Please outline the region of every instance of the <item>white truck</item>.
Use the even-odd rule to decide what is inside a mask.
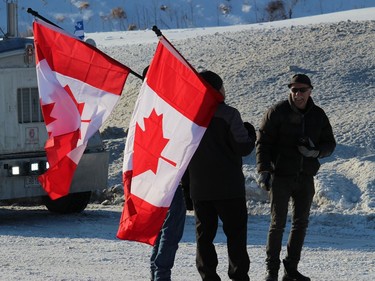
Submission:
[[[86,150],[78,166],[74,176],[69,195],[56,200],[51,200],[38,182],[37,177],[48,169],[48,164],[44,147],[47,137],[47,133],[40,107],[35,64],[35,51],[33,39],[18,37],[17,22],[17,2],[7,2],[7,13],[8,31],[0,39],[0,201],[8,200],[41,197],[49,211],[61,213],[83,212],[89,202],[92,191],[107,188],[109,154],[104,150],[102,141],[99,131],[90,139]]]

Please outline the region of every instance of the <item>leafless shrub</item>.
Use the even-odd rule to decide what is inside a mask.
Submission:
[[[58,15],[57,15],[54,17],[56,21],[61,23],[62,21],[63,23],[66,18],[64,15],[60,14]]]
[[[104,14],[100,15],[100,19],[105,22],[105,21],[109,21],[110,20],[110,16],[109,15],[105,15]]]
[[[285,12],[284,2],[281,0],[277,0],[273,1],[270,1],[266,7],[265,9],[269,16],[269,21],[272,21],[285,19],[287,18]]]
[[[124,9],[120,7],[117,7],[112,9],[110,15],[110,19],[114,21],[114,26],[116,26],[122,30],[126,30],[125,18],[126,19],[127,19],[127,15]]]
[[[78,8],[81,10],[88,9],[90,6],[89,2],[82,1],[81,3],[80,1]]]
[[[126,19],[127,17],[126,13],[124,9],[120,7],[118,7],[111,10],[111,16],[115,19]]]
[[[132,31],[137,29],[137,28],[136,24],[129,24],[128,27],[128,31]]]
[[[220,12],[225,15],[230,14],[232,9],[231,5],[227,4],[220,4],[219,7]]]
[[[288,18],[290,19],[292,18],[294,6],[296,6],[296,4],[297,4],[299,0],[290,0],[289,3],[288,14]]]

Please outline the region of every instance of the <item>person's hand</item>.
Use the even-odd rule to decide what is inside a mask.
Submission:
[[[310,138],[306,137],[307,138],[301,138],[299,141],[298,149],[301,154],[306,157],[310,157],[315,158],[319,157],[320,151],[316,149],[315,145],[314,144]]]
[[[193,211],[194,210],[193,203],[192,199],[190,198],[191,197],[185,194],[184,196],[184,200],[186,208],[186,210],[191,211]]]
[[[186,208],[186,210],[187,210],[191,211],[194,210],[193,206],[193,202],[190,196],[190,187],[181,183],[180,183],[183,193],[184,200]]]
[[[268,191],[271,189],[272,181],[271,173],[267,171],[262,171],[264,172],[260,172],[260,175],[258,180],[258,184],[263,190]]]
[[[256,132],[254,127],[251,123],[247,122],[245,122],[243,123],[245,128],[247,129],[249,137],[254,140],[256,140]]]

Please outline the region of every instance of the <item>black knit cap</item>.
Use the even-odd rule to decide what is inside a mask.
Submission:
[[[207,82],[214,88],[219,91],[223,85],[223,81],[220,76],[215,73],[211,71],[206,70],[199,73],[202,78]]]
[[[288,86],[290,89],[292,85],[296,83],[300,83],[305,84],[312,88],[313,89],[310,78],[307,75],[303,74],[295,74],[292,78]]]

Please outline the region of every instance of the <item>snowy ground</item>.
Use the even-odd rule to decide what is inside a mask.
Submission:
[[[324,160],[320,172],[316,178],[316,194],[309,228],[300,269],[314,280],[366,281],[375,279],[375,124],[375,8],[329,15],[327,19],[322,16],[270,24],[188,30],[170,30],[164,34],[197,70],[208,68],[218,73],[223,77],[227,93],[227,102],[239,109],[245,121],[251,121],[257,128],[264,112],[269,106],[287,96],[287,83],[292,73],[299,72],[308,73],[314,85],[313,97],[317,104],[322,106],[330,118],[338,144],[333,156]],[[129,281],[148,280],[148,262],[151,246],[115,239],[121,211],[122,193],[121,174],[122,156],[128,123],[141,83],[136,77],[130,76],[125,86],[124,93],[115,110],[101,130],[110,154],[109,185],[110,191],[107,195],[113,205],[92,204],[81,214],[70,216],[57,216],[48,212],[41,207],[0,207],[0,280],[70,280],[122,280]],[[255,185],[255,153],[244,159],[244,169],[248,194],[249,218],[248,250],[252,261],[250,275],[252,280],[262,280],[264,274],[265,244],[269,220],[268,213],[267,195]],[[98,33],[89,34],[103,51],[140,73],[150,63],[158,40],[151,30],[142,32]],[[173,280],[199,280],[195,265],[195,244],[193,215],[188,213],[184,236],[180,245],[173,274]],[[217,236],[217,248],[220,259],[219,271],[224,281],[226,276],[227,258],[225,244],[225,237],[220,229]]]
[[[56,216],[41,208],[0,208],[1,233],[0,280],[8,281],[17,280],[39,281],[44,280],[84,281],[110,281],[121,280],[128,281],[149,280],[148,270],[151,247],[147,245],[128,241],[121,241],[115,238],[121,211],[121,206],[91,205],[84,213],[71,216]],[[303,254],[303,260],[299,268],[314,280],[366,281],[375,279],[375,216],[364,216],[316,213],[312,215],[311,222]],[[248,250],[251,260],[250,278],[255,281],[262,280],[264,273],[265,244],[269,219],[267,215],[256,215],[249,218]],[[172,276],[173,281],[199,280],[199,276],[195,268],[195,251],[194,216],[188,212],[184,235],[178,251]],[[219,257],[219,273],[223,280],[229,280],[226,276],[227,258],[224,235],[219,227],[216,247]]]

